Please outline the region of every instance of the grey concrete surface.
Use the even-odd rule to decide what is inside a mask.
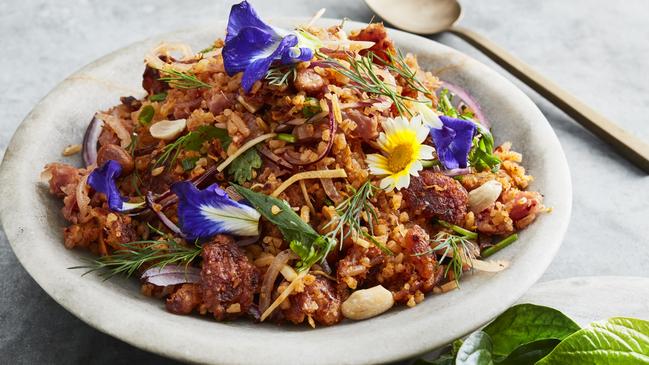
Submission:
[[[527,62],[577,96],[644,140],[649,141],[647,118],[649,106],[649,27],[646,20],[649,4],[643,0],[612,2],[604,0],[488,0],[461,1],[466,11],[462,24],[480,32]],[[0,151],[4,151],[14,131],[33,105],[66,76],[94,59],[130,43],[152,35],[203,24],[226,16],[232,1],[167,0],[121,1],[73,0],[67,1],[5,0],[0,3],[0,86]],[[649,260],[649,177],[625,161],[568,117],[532,91],[517,83],[539,106],[557,132],[570,164],[574,191],[573,218],[562,249],[542,280],[588,275],[620,275],[649,276],[646,264]],[[70,314],[48,297],[20,266],[0,231],[0,363],[35,364],[171,364],[175,362],[141,351],[92,329]],[[329,17],[346,17],[366,22],[374,16],[361,0],[333,1],[252,1],[263,16],[307,16],[325,6]],[[468,45],[451,35],[444,34],[432,38],[469,54],[493,67],[499,68]]]

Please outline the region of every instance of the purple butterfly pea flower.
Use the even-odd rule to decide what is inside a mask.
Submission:
[[[122,167],[116,160],[107,160],[101,167],[94,169],[88,177],[87,183],[97,192],[102,193],[106,196],[109,207],[112,211],[123,212],[142,206],[145,203],[127,203],[128,198],[122,197],[116,184],[116,180],[120,175],[122,171]]]
[[[475,124],[470,121],[444,116],[440,116],[443,126],[440,128],[431,128],[430,133],[436,148],[439,159],[446,169],[466,168],[468,163],[468,156],[472,146],[472,142],[476,129]]]
[[[199,190],[190,182],[185,181],[172,184],[171,189],[178,197],[178,217],[181,229],[188,239],[195,239],[208,238],[221,233],[243,236],[254,236],[259,234],[258,224],[260,215],[256,210],[249,206],[235,201],[228,197],[227,193],[215,184],[211,185],[203,190]]]
[[[298,46],[299,38],[297,34],[269,26],[262,21],[247,1],[232,6],[228,22],[226,39],[222,54],[226,71],[230,76],[243,71],[242,86],[245,92],[249,92],[256,81],[264,77],[273,62],[277,61],[281,64],[288,64],[310,60],[313,56],[314,52],[312,48]]]

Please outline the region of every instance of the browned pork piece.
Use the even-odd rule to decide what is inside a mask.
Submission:
[[[341,304],[342,302],[336,289],[332,282],[326,278],[318,276],[306,276],[314,280],[305,280],[304,286],[304,290],[289,296],[288,301],[289,307],[282,310],[281,314],[285,319],[297,324],[304,322],[304,320],[310,318],[317,323],[323,325],[334,325],[342,320]]]
[[[424,170],[419,173],[420,177],[412,177],[410,186],[406,189],[401,189],[406,203],[413,216],[422,216],[426,218],[438,218],[454,224],[462,225],[467,210],[468,196],[466,191],[458,181],[441,173],[435,172],[428,170]]]
[[[203,304],[210,313],[218,320],[237,317],[247,313],[253,304],[254,294],[259,290],[260,274],[257,268],[252,264],[244,253],[235,243],[232,237],[223,235],[217,235],[210,242],[203,245],[202,254],[201,287],[203,298]]]

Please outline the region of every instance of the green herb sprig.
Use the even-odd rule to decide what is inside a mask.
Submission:
[[[432,243],[435,245],[431,250],[414,255],[419,256],[437,252],[444,250],[439,260],[441,262],[448,258],[450,258],[445,270],[445,277],[451,269],[454,275],[454,279],[458,287],[460,279],[463,274],[463,268],[466,263],[465,258],[471,260],[475,258],[471,249],[473,245],[466,236],[457,235],[446,232],[440,232],[432,239]]]
[[[386,246],[374,238],[373,231],[373,221],[378,218],[376,211],[369,200],[373,197],[375,192],[378,188],[371,184],[369,180],[357,189],[350,187],[351,193],[349,197],[341,202],[336,208],[338,216],[323,227],[331,230],[325,235],[333,239],[338,239],[341,249],[344,240],[352,234],[363,237],[368,239],[385,253],[389,255],[393,254]],[[361,228],[361,217],[364,213],[367,218],[369,229],[369,233]],[[348,227],[347,232],[344,227]]]
[[[226,149],[231,142],[231,138],[228,133],[227,130],[209,125],[205,125],[200,127],[196,130],[188,133],[180,137],[173,142],[165,146],[160,156],[156,158],[154,166],[162,166],[166,165],[171,166],[175,163],[182,150],[199,151],[201,148],[204,142],[215,139],[219,139],[223,148]]]
[[[270,68],[267,72],[265,76],[265,80],[267,80],[270,85],[278,86],[287,85],[290,80],[294,82],[297,76],[297,72],[296,68],[297,64],[292,64],[288,65],[284,65]]]
[[[196,77],[193,73],[187,72],[183,72],[172,69],[159,70],[169,76],[160,77],[159,80],[166,82],[172,87],[179,89],[192,89],[207,88],[211,88],[212,86],[202,81]]]
[[[264,218],[276,226],[280,231],[286,241],[290,242],[290,248],[294,252],[301,258],[296,267],[298,271],[308,270],[311,266],[317,262],[322,262],[335,244],[334,240],[319,234],[308,224],[303,221],[291,208],[285,201],[277,198],[260,193],[255,192],[239,185],[231,184],[237,193],[247,200]]]
[[[99,272],[100,276],[107,280],[114,276],[123,274],[129,277],[144,265],[149,264],[153,267],[163,267],[170,264],[182,264],[189,265],[192,261],[198,257],[201,251],[201,247],[197,245],[189,246],[185,246],[173,240],[162,241],[150,240],[142,240],[123,244],[123,249],[117,250],[109,255],[104,256],[91,260],[85,265],[70,267],[70,269],[88,269],[83,275],[93,272]]]
[[[398,93],[394,85],[389,84],[382,80],[376,72],[375,68],[382,65],[387,67],[386,70],[395,72],[402,76],[409,85],[414,85],[417,90],[422,89],[426,93],[430,93],[416,79],[414,71],[410,69],[404,61],[403,64],[391,65],[381,59],[372,52],[368,52],[366,55],[355,58],[351,56],[346,60],[350,63],[350,68],[346,67],[338,61],[332,58],[326,58],[322,63],[333,68],[346,77],[350,79],[350,85],[358,90],[372,94],[386,97],[392,100],[400,115],[406,115],[411,116],[412,114],[405,105],[405,101],[421,103],[426,103],[427,101],[413,98]],[[378,64],[373,61],[379,58]]]

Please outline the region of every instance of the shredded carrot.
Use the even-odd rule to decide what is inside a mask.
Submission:
[[[295,182],[301,180],[305,179],[328,178],[347,178],[346,172],[342,169],[336,169],[334,170],[326,170],[308,171],[295,174],[281,184],[272,194],[273,197],[277,197],[291,185]]]

